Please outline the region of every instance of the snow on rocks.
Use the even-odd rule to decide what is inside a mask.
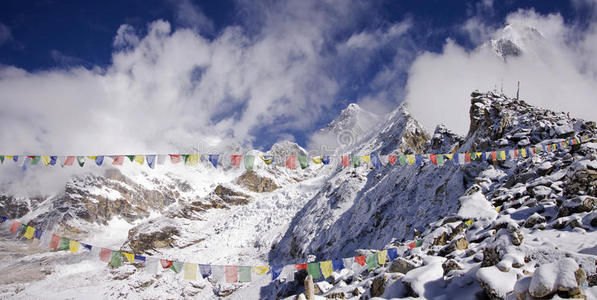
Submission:
[[[461,217],[469,219],[476,218],[484,218],[492,220],[496,218],[498,214],[495,209],[491,204],[481,192],[481,188],[478,186],[473,186],[467,191],[466,195],[459,198],[460,206],[457,215]]]
[[[424,258],[424,266],[412,270],[405,275],[402,281],[410,292],[410,295],[414,297],[424,296],[426,289],[432,288],[429,285],[433,285],[440,288],[443,284],[443,275],[444,271],[442,265],[446,259],[442,257],[437,257],[429,256]]]
[[[494,266],[487,267],[481,268],[477,271],[476,276],[479,282],[485,291],[488,296],[492,299],[505,299],[507,294],[513,290],[515,285],[517,281],[517,271],[508,271],[504,272],[500,270]]]
[[[545,297],[553,294],[558,291],[565,292],[570,296],[574,296],[581,293],[581,285],[586,281],[586,274],[572,258],[565,258],[556,262],[543,265],[536,269],[529,286],[529,292],[532,297]]]

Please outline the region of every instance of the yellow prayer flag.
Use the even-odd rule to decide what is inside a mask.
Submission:
[[[86,156],[93,161],[96,161],[94,160],[98,157],[96,156]]]
[[[143,164],[145,160],[145,156],[143,155],[135,155],[134,160],[140,164],[143,165]]]
[[[381,266],[385,264],[387,255],[387,250],[383,250],[378,252],[378,257],[379,265],[381,265]]]
[[[452,160],[453,158],[453,154],[444,154],[444,155],[447,159]]]
[[[361,155],[361,160],[365,163],[371,162],[370,161],[370,155],[363,155],[362,157]]]
[[[261,275],[266,274],[268,270],[268,267],[266,266],[253,266],[252,269],[256,274]]]
[[[76,241],[70,240],[69,245],[69,250],[74,253],[78,251],[79,249],[80,243]]]
[[[11,160],[9,159],[13,159],[14,156],[10,155],[6,155],[6,157],[5,155],[6,159]]]
[[[121,253],[125,256],[129,263],[133,263],[134,261],[134,254],[129,253],[125,252],[123,252]]]
[[[194,263],[184,263],[184,279],[187,280],[197,280],[198,265]]]
[[[50,156],[41,156],[41,160],[44,166],[48,166],[50,163]]]
[[[497,211],[499,213],[501,210],[501,206],[497,206],[499,207],[496,207],[495,211],[496,209],[496,213]]]
[[[415,155],[410,154],[408,155],[407,156],[407,161],[409,165],[411,165],[415,163]]]
[[[198,164],[200,159],[200,155],[198,154],[189,154],[185,165],[194,166]]]
[[[27,226],[26,233],[25,231],[24,237],[28,239],[32,239],[35,231],[35,228],[30,226]]]
[[[507,151],[503,150],[499,152],[500,156],[501,161],[502,160],[506,160],[506,152]]]
[[[523,148],[518,151],[521,153],[522,157],[525,157],[525,159],[527,155],[526,150],[527,149]]]
[[[322,157],[320,156],[316,156],[318,157],[312,157],[312,161],[316,164],[321,164],[322,162]]]
[[[474,220],[472,219],[470,219],[464,222],[467,226],[468,227],[470,227],[474,222]]]
[[[333,273],[333,269],[332,262],[330,261],[322,261],[324,262],[320,262],[320,266],[322,274],[323,274],[324,278],[328,278]]]

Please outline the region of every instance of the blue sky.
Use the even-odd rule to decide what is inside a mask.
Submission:
[[[551,20],[548,16],[557,15],[562,19],[553,22],[575,33],[585,34],[592,33],[594,3],[589,0],[564,1],[248,1],[37,1],[33,4],[21,1],[5,1],[0,10],[0,81],[2,126],[13,132],[0,134],[0,139],[6,151],[27,152],[53,151],[71,153],[75,152],[180,151],[232,142],[263,149],[280,140],[293,139],[306,147],[313,132],[328,123],[352,101],[367,109],[382,114],[396,107],[419,89],[409,78],[420,78],[424,72],[415,73],[413,66],[422,66],[436,54],[444,57],[452,42],[465,52],[472,51],[507,23],[508,17],[518,13],[518,19]],[[431,118],[428,122],[447,123],[451,121]],[[90,143],[89,132],[94,132],[96,138]],[[470,90],[463,90],[462,95],[470,94]]]

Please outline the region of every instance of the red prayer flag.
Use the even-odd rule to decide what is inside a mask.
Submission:
[[[67,156],[64,163],[65,166],[72,166],[75,160],[75,156]]]
[[[393,165],[396,163],[397,159],[397,155],[389,155],[388,158],[390,164]]]
[[[307,264],[295,264],[295,269],[298,270],[304,269],[305,271],[307,268]]]
[[[105,262],[109,263],[111,259],[111,250],[109,249],[101,248],[100,253],[100,260]]]
[[[434,165],[437,165],[437,155],[435,154],[430,154],[429,157],[431,161]]]
[[[471,161],[471,154],[467,152],[466,154],[465,152],[465,161],[466,163],[470,163]]]
[[[233,283],[238,282],[238,267],[236,266],[225,266],[225,272],[226,282],[229,283]]]
[[[416,246],[416,242],[413,242],[408,244],[409,249],[414,249]]]
[[[344,167],[348,167],[350,164],[350,156],[342,156],[342,166]]]
[[[518,156],[518,149],[514,149],[513,152],[514,159],[515,158],[519,157]]]
[[[242,159],[242,155],[232,155],[231,158],[231,163],[234,167],[239,168]]]
[[[123,155],[119,155],[115,157],[114,158],[114,159],[112,163],[112,165],[123,165],[124,160],[124,156]]]
[[[10,232],[16,232],[19,227],[20,223],[21,222],[15,221],[14,220],[10,228]]]
[[[496,151],[492,151],[491,153],[492,159],[493,161],[497,161],[497,153]]]
[[[174,164],[178,163],[182,161],[181,155],[176,155],[170,154],[171,162],[173,164]]]
[[[359,256],[355,257],[355,260],[359,265],[364,266],[366,262],[366,257],[364,256]]]
[[[292,156],[288,156],[286,162],[286,167],[289,169],[296,169],[296,155],[290,155]]]
[[[160,262],[163,268],[166,269],[170,268],[171,267],[173,262],[170,260],[168,260],[160,259]]]
[[[52,249],[56,250],[58,248],[61,237],[54,234],[53,234],[51,239],[49,247]]]

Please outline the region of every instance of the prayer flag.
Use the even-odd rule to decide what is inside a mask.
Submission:
[[[313,263],[308,263],[307,266],[307,273],[312,276],[314,280],[321,278],[321,273],[319,263],[315,262]]]
[[[459,153],[454,155],[458,155],[458,160],[459,164],[464,165],[466,164],[465,158],[465,154],[463,153]]]
[[[366,261],[367,269],[370,271],[378,267],[378,256],[375,254],[371,254],[367,256],[366,257]]]
[[[488,161],[487,160],[487,156],[486,152],[482,152],[481,156],[481,160],[484,162]]]
[[[135,158],[135,155],[126,155],[126,157],[131,161],[129,162],[133,162]]]
[[[133,263],[135,259],[135,255],[131,253],[126,252],[122,252],[122,253],[129,263]]]
[[[17,155],[13,156],[12,158],[14,162],[18,162],[19,158],[19,156]]]
[[[254,159],[255,157],[252,155],[245,155],[244,160],[245,169],[247,170],[251,170],[253,169]]]
[[[416,154],[415,157],[415,161],[416,165],[421,166],[423,165],[422,156],[420,154]]]
[[[263,162],[267,165],[270,165],[274,160],[274,156],[270,155],[261,155],[261,158]]]
[[[36,229],[34,233],[34,235],[35,239],[36,239],[40,240],[42,236],[43,231],[39,229]]]
[[[58,157],[56,156],[50,156],[50,163],[48,163],[52,166],[54,166],[56,164]]]
[[[360,158],[360,157],[356,155],[352,155],[351,158],[351,163],[354,168],[355,168],[359,167],[361,163]]]
[[[312,159],[313,163],[317,164],[321,164],[322,162],[322,158],[321,156],[318,156],[310,158]]]
[[[497,161],[497,153],[496,151],[492,151],[491,154],[491,158],[493,161]]]
[[[184,263],[184,277],[182,277],[186,280],[197,280],[197,273],[198,267],[197,269],[197,264],[193,263]]]
[[[162,165],[164,164],[166,159],[166,155],[157,155],[157,163],[158,165]]]
[[[2,155],[0,155],[0,163],[3,163],[4,159],[4,156]]]
[[[20,225],[20,222],[19,222],[15,220],[14,220],[12,224],[11,223],[10,232],[14,233],[15,232],[16,232]]]
[[[113,159],[112,165],[122,165],[124,161],[124,156],[122,155],[116,155],[118,156],[114,156]]]
[[[192,166],[197,166],[200,160],[200,155],[198,154],[190,154],[187,156],[187,160],[185,161],[185,165]]]
[[[394,165],[396,163],[397,159],[397,155],[388,155],[388,162],[392,165]],[[406,163],[406,160],[404,155],[401,155],[400,158],[400,164],[402,165]]]
[[[100,260],[104,262],[108,263],[110,262],[111,254],[112,251],[109,249],[101,248],[100,253]]]
[[[239,266],[238,269],[238,281],[241,282],[251,282],[251,267],[249,266]]]
[[[330,163],[330,156],[323,156],[321,160],[324,165],[329,165]]]
[[[168,155],[170,156],[171,164],[175,164],[181,162],[182,160],[181,155],[177,155],[172,154]]]
[[[69,243],[69,248],[70,252],[74,253],[78,252],[80,245],[80,243],[76,241],[71,240]]]
[[[282,278],[286,278],[286,282],[291,282],[295,281],[295,275],[294,277],[295,271],[292,265],[285,265],[282,271]]]
[[[523,149],[520,149],[521,153],[521,156],[525,158],[527,157],[527,152],[525,148],[521,148]]]
[[[503,150],[499,152],[500,154],[500,160],[506,160],[506,154],[504,150]]]
[[[206,264],[200,264],[199,267],[199,269],[203,278],[205,278],[209,277],[212,273],[211,266]]]
[[[387,253],[390,260],[393,260],[397,258],[398,256],[397,250],[399,250],[396,248],[391,248],[387,250]]]
[[[370,155],[363,155],[362,157],[361,155],[361,160],[365,163],[371,162],[370,161]]]
[[[465,163],[470,163],[471,161],[471,153],[467,153],[469,152],[465,153]]]
[[[296,156],[294,155],[290,155],[292,156],[288,156],[286,160],[286,167],[289,169],[296,169]]]
[[[470,220],[467,220],[464,222],[467,227],[470,227],[474,222],[474,220],[472,219],[468,219]]]
[[[168,269],[172,267],[172,261],[170,260],[160,259],[160,263],[163,269]]]
[[[437,162],[437,155],[435,154],[430,154],[429,157],[431,161],[434,165],[435,165],[439,164]]]
[[[423,240],[417,240],[415,243],[415,247],[419,247],[422,246]]]
[[[25,231],[24,237],[28,239],[32,239],[34,235],[35,229],[34,227],[28,226],[27,225],[26,233]]]
[[[184,264],[182,263],[184,262],[173,261],[170,269],[176,273],[178,273],[177,274],[181,272]]]
[[[383,266],[386,262],[387,254],[387,250],[385,250],[377,252],[378,256],[379,265]]]
[[[156,155],[146,155],[145,158],[148,165],[151,169],[154,169],[155,165]]]
[[[214,167],[215,168],[217,168],[219,156],[218,154],[210,154],[208,157],[208,159],[212,164]]]
[[[65,160],[63,165],[66,166],[72,166],[75,160],[75,157],[73,156],[67,156]]]
[[[326,279],[332,275],[333,271],[332,261],[322,261],[324,262],[320,262],[320,266],[322,274]]]
[[[28,158],[31,158],[31,165],[37,165],[37,164],[40,160],[40,156],[28,156]]]
[[[365,256],[362,255],[360,256],[355,257],[355,260],[359,265],[364,266],[366,262],[366,260]]]
[[[110,260],[109,265],[114,268],[119,267],[122,265],[122,256],[120,251],[111,251]]]
[[[274,280],[278,278],[282,271],[284,266],[273,266],[271,267],[272,275],[272,280]]]
[[[348,167],[350,164],[350,157],[345,155],[341,157],[342,162],[342,166],[344,167]]]
[[[444,154],[437,154],[437,160],[438,166],[443,166],[444,164]]]
[[[92,249],[92,245],[87,244],[83,243],[80,244],[86,249],[91,251]]]
[[[339,271],[343,269],[344,269],[344,264],[343,260],[332,260],[332,264],[334,272],[335,271]]]
[[[146,262],[146,258],[145,256],[137,255],[132,255],[134,256],[133,261],[135,262],[144,263]]]
[[[371,154],[370,157],[371,162],[373,166],[375,169],[379,169],[381,167],[380,163],[380,159],[378,155],[376,154]]]
[[[253,272],[254,272],[259,275],[263,275],[266,274],[269,268],[266,266],[253,266],[252,268]]]
[[[9,219],[3,216],[0,216],[0,221],[1,219],[0,223],[3,223]]]
[[[452,158],[454,165],[458,165],[460,164],[459,161],[459,157],[458,153],[453,153],[453,160]]]
[[[301,169],[304,169],[308,167],[308,163],[307,156],[299,155],[298,158],[299,163],[301,167]]]
[[[61,237],[54,234],[52,234],[51,240],[49,245],[49,249],[50,248],[54,250],[57,250],[61,239]]]
[[[416,243],[414,242],[412,242],[407,245],[409,249],[414,249],[416,245]]]
[[[46,166],[48,166],[50,162],[50,156],[41,156],[41,160],[43,165]]]
[[[95,161],[95,162],[97,166],[101,166],[103,164],[104,156],[96,156]]]
[[[231,165],[237,168],[239,168],[241,163],[242,155],[232,155],[231,158]]]
[[[295,269],[298,270],[307,270],[307,264],[295,264]]]
[[[76,158],[78,163],[80,167],[83,167],[85,163],[85,157],[83,156],[77,156]]]
[[[221,265],[213,265],[212,267],[211,265],[212,273],[211,278],[217,282],[220,283],[226,282],[226,273],[225,266]]]
[[[238,267],[236,266],[225,266],[225,274],[226,282],[229,283],[233,283],[238,282]]]
[[[143,155],[135,155],[135,159],[134,160],[141,165],[143,165],[143,164],[145,160],[145,156]]]
[[[69,250],[70,246],[70,240],[68,238],[62,237],[60,240],[59,245],[57,250],[62,251]]]

